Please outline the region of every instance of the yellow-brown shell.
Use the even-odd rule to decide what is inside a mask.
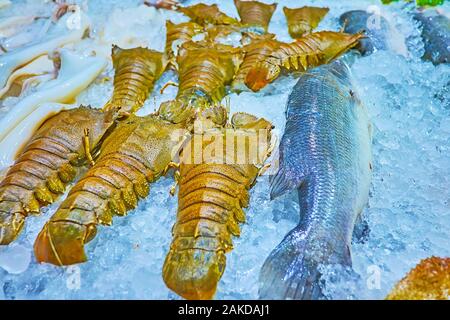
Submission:
[[[356,34],[354,35],[345,33],[326,31],[311,33],[291,43],[283,43],[275,39],[273,35],[269,34],[262,36],[254,36],[250,43],[243,48],[245,54],[243,62],[232,84],[233,90],[239,92],[248,88],[255,92],[260,90],[273,81],[280,75],[282,70],[291,71],[304,71],[310,68],[325,64],[338,57],[356,45],[363,36],[362,34]]]
[[[180,126],[167,123],[152,115],[144,117],[131,116],[120,122],[115,130],[105,140],[102,147],[101,153],[96,162],[76,184],[71,190],[56,212],[47,223],[37,237],[34,247],[36,257],[39,262],[45,262],[57,265],[68,265],[83,262],[87,259],[84,250],[84,245],[95,237],[98,224],[111,225],[113,216],[122,216],[137,206],[138,200],[146,197],[150,189],[149,184],[157,180],[178,152],[180,145],[185,137],[184,132]]]
[[[414,268],[401,280],[397,283],[390,293],[386,298],[389,300],[450,300],[450,258],[439,258],[434,256],[423,260]]]
[[[169,19],[166,22],[166,36],[165,53],[169,62],[171,67],[175,66],[175,61],[174,61],[176,54],[174,50],[174,46],[180,47],[184,43],[191,40],[194,36],[203,32],[203,27],[198,24],[194,22],[188,22],[176,24],[172,23]]]
[[[239,14],[242,24],[246,26],[255,28],[260,29],[264,32],[267,32],[269,24],[273,14],[276,9],[277,5],[276,3],[271,4],[267,4],[257,1],[250,1],[234,0],[235,5]]]
[[[211,43],[203,41],[204,42],[187,42],[181,46],[177,59],[179,74],[179,90],[176,98],[186,97],[194,94],[207,95],[212,103],[219,103],[226,94],[225,86],[230,84],[242,60],[242,53],[240,48],[235,48],[231,46],[218,44],[211,45]]]
[[[247,207],[249,202],[249,190],[254,184],[259,172],[259,166],[265,161],[265,155],[254,162],[238,162],[243,155],[250,153],[249,148],[258,145],[248,142],[258,130],[271,131],[271,124],[264,119],[244,118],[251,121],[231,121],[243,126],[226,129],[213,129],[194,135],[189,144],[183,150],[181,157],[177,220],[172,230],[173,240],[163,268],[163,277],[167,286],[181,296],[187,299],[209,299],[213,298],[218,283],[225,269],[226,261],[225,254],[233,248],[232,237],[240,235],[239,223],[245,222],[245,214],[243,208]],[[220,163],[202,156],[197,163],[199,153],[209,152],[219,142],[218,150],[222,149],[224,157],[223,162],[230,160],[229,164]],[[237,146],[244,137],[244,148],[227,149],[227,141],[232,141]],[[268,140],[267,143],[259,146],[266,155],[268,147]],[[270,141],[270,132],[267,137]]]
[[[220,10],[216,4],[209,5],[201,3],[186,7],[179,7],[178,10],[187,16],[193,21],[199,24],[204,26],[208,24],[223,24],[227,25],[232,24],[240,24],[237,20],[231,17],[220,11]]]
[[[250,43],[243,47],[244,54],[244,59],[232,83],[232,89],[238,92],[246,90],[248,88],[255,92],[258,91],[273,81],[279,76],[281,69],[278,60],[274,59],[273,55],[278,49],[280,45],[279,41],[275,39],[273,34],[267,34],[263,36],[248,35],[251,39]]]
[[[166,60],[162,53],[160,52],[145,48],[122,49],[117,46],[113,46],[112,53],[113,66],[115,70],[114,83],[114,89],[112,97],[105,107],[105,110],[115,110],[121,113],[133,113],[141,108],[153,88],[155,83],[160,77],[166,66]]]
[[[65,192],[65,187],[75,179],[79,172],[78,168],[86,163],[86,156],[83,141],[85,128],[89,130],[89,141],[93,151],[97,150],[104,136],[113,125],[114,121],[112,112],[105,112],[87,107],[81,107],[74,109],[62,111],[56,115],[46,120],[37,130],[19,155],[13,166],[8,171],[0,184],[0,244],[8,244],[16,239],[22,228],[26,217],[30,214],[39,214],[42,207],[53,202]]]
[[[274,54],[274,56],[284,68],[289,69],[304,71],[310,68],[329,63],[332,60],[337,58],[349,50],[357,45],[359,41],[363,36],[362,34],[351,34],[329,31],[322,31],[308,34],[294,42],[281,44]]]
[[[296,39],[301,37],[305,34],[312,32],[319,24],[321,20],[325,17],[329,10],[329,8],[313,7],[309,6],[305,6],[300,8],[294,8],[282,7],[287,21],[289,33],[291,37]]]

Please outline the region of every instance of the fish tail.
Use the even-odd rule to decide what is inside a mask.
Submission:
[[[305,233],[297,227],[288,234],[283,240],[271,253],[264,263],[259,276],[259,295],[261,299],[282,299],[305,300],[312,300],[325,299],[323,292],[323,283],[319,266],[328,263],[337,263],[346,265],[350,264],[350,258],[349,251],[345,250],[341,254],[333,252],[332,256],[318,252],[311,245],[311,241],[305,238]]]

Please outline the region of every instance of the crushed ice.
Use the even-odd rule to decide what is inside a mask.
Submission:
[[[397,48],[388,52],[381,51],[357,61],[352,68],[360,99],[368,108],[374,130],[374,173],[369,204],[363,214],[371,230],[365,242],[354,242],[353,247],[353,270],[343,270],[333,267],[324,270],[325,290],[329,298],[352,299],[382,299],[402,276],[421,259],[432,255],[450,256],[448,241],[450,237],[450,97],[450,67],[446,65],[435,66],[419,59],[424,51],[419,29],[400,4],[382,6],[376,1],[304,1],[301,5],[329,6],[331,11],[318,28],[338,30],[338,16],[349,9],[364,9],[379,10],[390,19]],[[178,299],[163,283],[161,269],[171,238],[171,228],[175,220],[177,201],[168,195],[172,180],[163,178],[152,186],[150,196],[125,218],[116,218],[112,227],[100,228],[98,236],[87,246],[88,262],[78,266],[60,268],[49,265],[38,265],[32,253],[34,238],[58,205],[51,205],[41,216],[28,218],[24,232],[15,243],[0,250],[0,299]],[[262,177],[251,193],[251,201],[247,213],[247,223],[242,226],[241,237],[234,241],[235,249],[227,255],[227,267],[218,288],[216,298],[239,299],[257,299],[257,281],[259,270],[266,257],[298,220],[298,206],[294,194],[269,202],[267,177]],[[95,23],[90,33],[96,38],[84,40],[73,48],[83,53],[95,50],[100,54],[109,55],[111,42],[126,47],[141,45],[162,51],[165,39],[165,20],[170,18],[175,23],[187,20],[180,14],[140,7],[142,2],[137,0],[115,1],[100,0],[96,1],[77,1]],[[230,94],[231,111],[245,111],[271,119],[281,135],[284,121],[284,106],[295,79],[289,77],[279,80],[261,93]],[[101,107],[111,95],[113,70],[111,65],[99,79],[78,97],[78,103]],[[169,87],[162,96],[158,91],[168,80],[176,80],[175,74],[169,71],[158,81],[153,95],[140,111],[141,115],[152,112],[161,102],[175,97],[176,88]],[[30,14],[49,14],[49,9],[40,0],[18,1],[0,12],[0,16],[19,14],[26,8]],[[299,6],[297,1],[280,1],[269,28],[281,40],[290,41],[281,7],[285,5],[292,7]],[[227,14],[237,16],[233,3],[220,1],[219,6]],[[5,102],[5,109],[13,106],[14,99]],[[442,8],[448,12],[450,3]]]

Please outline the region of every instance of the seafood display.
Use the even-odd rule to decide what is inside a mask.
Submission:
[[[280,168],[271,182],[271,199],[277,197],[289,190],[297,190],[301,214],[299,223],[272,252],[263,265],[260,277],[260,297],[264,299],[317,299],[322,297],[319,264],[332,264],[351,265],[351,253],[350,246],[355,222],[368,200],[371,175],[371,138],[367,112],[355,95],[351,81],[349,67],[341,60],[337,60],[330,64],[319,67],[301,76],[289,97],[287,105],[285,131],[280,143]],[[312,95],[316,99],[309,99]]]
[[[191,300],[226,299],[449,299],[448,203],[448,109],[448,4],[438,9],[416,8],[413,3],[378,6],[367,0],[358,5],[348,2],[307,1],[296,7],[286,1],[231,0],[226,2],[158,0],[111,2],[85,2],[52,1],[40,3],[0,1],[0,275],[0,299],[181,298]],[[404,271],[423,257],[432,257],[422,261],[404,277]],[[423,239],[413,238],[420,231]]]
[[[111,100],[107,104],[104,111],[83,107],[60,112],[43,123],[32,136],[1,183],[2,187],[0,201],[2,207],[1,238],[0,243],[7,244],[14,240],[22,229],[25,217],[30,213],[38,214],[41,207],[54,202],[65,190],[65,186],[78,176],[78,168],[88,163],[94,164],[93,158],[100,150],[103,140],[107,138],[116,126],[116,119],[125,117],[140,108],[154,84],[155,78],[159,77],[162,71],[162,54],[142,48],[124,50],[113,46],[112,53],[116,70],[115,79],[115,86]],[[84,71],[77,74],[78,79],[64,79],[69,74],[74,74],[73,68],[83,66],[79,64],[69,64],[65,73],[62,69],[59,74],[64,90],[55,85],[50,84],[50,93],[44,94],[37,92],[41,97],[61,95],[66,101],[77,94],[72,91],[81,89],[80,80],[92,71],[92,66],[86,65]],[[122,151],[119,138],[128,135],[119,129],[113,146],[109,146],[116,155]],[[63,264],[58,254],[50,252],[54,258],[48,262]],[[141,133],[138,126],[134,129],[131,121],[127,128],[137,135]],[[109,175],[114,175],[114,171],[109,171],[101,166],[101,170],[107,171],[102,178]],[[44,249],[36,245],[37,254],[42,257]],[[17,112],[6,115],[1,121],[9,120],[8,115],[17,116]],[[53,110],[47,107],[43,113],[48,116]],[[65,66],[65,55],[61,55],[62,68]],[[15,154],[10,151],[10,160],[14,160]],[[20,110],[22,113],[27,110],[22,106]],[[102,69],[105,62],[100,59]],[[91,76],[96,76],[100,70]],[[35,107],[31,103],[29,108]]]
[[[450,258],[431,257],[423,260],[415,267],[401,280],[397,283],[386,299],[391,300],[449,300],[450,280]]]
[[[186,299],[211,299],[215,294],[217,285],[225,269],[226,263],[225,254],[233,249],[232,236],[240,236],[239,223],[245,223],[245,214],[242,209],[249,205],[249,189],[253,186],[269,152],[271,124],[266,120],[249,115],[236,113],[232,116],[230,128],[214,128],[192,136],[190,145],[182,150],[179,172],[179,183],[177,220],[172,230],[173,238],[169,252],[164,262],[163,273],[164,280],[168,287]],[[228,164],[223,163],[223,159],[216,153],[211,160],[207,158],[208,149],[219,143],[219,153],[226,155]],[[256,133],[262,130],[266,139],[256,140]],[[251,156],[251,148],[257,148],[252,159],[244,159]],[[240,139],[244,139],[240,148],[235,148]],[[233,150],[231,155],[227,150]],[[255,146],[256,141],[260,142]]]

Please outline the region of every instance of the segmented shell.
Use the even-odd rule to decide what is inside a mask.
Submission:
[[[137,206],[138,200],[147,196],[149,192],[149,184],[157,180],[173,158],[178,152],[180,142],[183,137],[181,127],[168,123],[152,115],[144,117],[131,116],[126,120],[120,122],[112,134],[104,141],[101,154],[94,166],[90,168],[82,179],[77,182],[59,208],[42,230],[35,242],[35,254],[38,261],[51,263],[57,265],[68,265],[86,261],[84,245],[95,237],[98,224],[110,225],[114,215],[122,216]]]
[[[105,107],[105,110],[117,110],[123,113],[133,113],[142,107],[149,94],[152,90],[155,83],[159,78],[164,70],[166,65],[165,59],[162,53],[146,48],[142,48],[122,49],[117,46],[113,46],[112,53],[113,64],[115,69],[114,84],[114,89],[112,97]]]
[[[258,1],[250,1],[234,0],[235,5],[239,14],[242,24],[248,27],[253,28],[258,31],[262,33],[267,32],[270,21],[275,10],[276,10],[277,4],[275,3],[269,5]]]
[[[287,44],[285,43],[281,44],[274,54],[273,54],[275,58],[279,59],[279,63],[285,68],[303,71],[316,66],[329,63],[332,60],[340,56],[357,45],[359,41],[363,36],[362,34],[349,34],[338,32],[326,31],[322,31],[305,35],[305,36],[293,42]]]
[[[225,86],[230,84],[242,60],[242,54],[240,48],[236,48],[226,45],[215,44],[214,46],[207,42],[187,42],[181,46],[177,59],[177,63],[179,67],[179,90],[176,98],[189,97],[193,95],[207,96],[213,104],[220,102],[225,95]]]
[[[313,7],[306,6],[299,8],[294,8],[282,7],[287,21],[289,33],[291,37],[296,39],[302,37],[304,34],[312,32],[319,24],[329,11],[329,8]]]
[[[245,53],[244,59],[233,81],[232,86],[233,90],[238,92],[246,90],[247,87],[254,91],[258,91],[278,77],[281,71],[279,61],[274,59],[273,54],[280,47],[280,42],[275,39],[273,34],[267,34],[263,36],[256,36],[248,35],[251,39],[250,43],[244,46],[243,50]]]
[[[210,299],[214,296],[217,285],[224,271],[226,262],[225,253],[233,249],[232,236],[240,236],[239,223],[245,222],[245,215],[243,208],[249,205],[249,190],[255,182],[261,164],[265,158],[255,162],[244,162],[240,163],[237,159],[242,156],[241,152],[249,154],[249,144],[246,140],[242,149],[235,148],[227,153],[226,141],[232,141],[237,145],[237,139],[249,139],[259,128],[270,132],[271,124],[263,119],[258,119],[248,123],[242,123],[242,128],[217,130],[203,134],[194,135],[189,146],[183,150],[180,171],[177,220],[172,230],[173,240],[163,268],[163,277],[167,286],[178,294],[187,299]],[[222,160],[226,162],[225,158],[229,159],[230,164],[224,164],[208,161],[204,158],[197,162],[196,158],[199,153],[206,153],[216,142],[221,142],[225,156]],[[268,144],[258,145],[267,153]],[[212,133],[214,139],[208,139]]]
[[[199,24],[204,26],[208,24],[226,24],[224,25],[233,24],[240,24],[237,20],[227,15],[219,10],[217,4],[207,5],[202,3],[198,3],[198,4],[186,7],[179,7],[178,10],[187,16],[193,21]]]
[[[305,35],[305,36],[291,43],[283,43],[276,40],[269,34],[262,36],[253,36],[253,40],[249,44],[244,47],[245,56],[242,64],[232,84],[233,91],[242,91],[247,87],[253,91],[259,91],[278,77],[283,69],[289,71],[304,71],[310,68],[325,64],[338,57],[356,45],[363,36],[362,34],[357,34],[353,35],[344,33],[327,31],[323,31]]]
[[[167,31],[166,36],[165,53],[170,63],[171,67],[175,67],[174,58],[175,60],[176,52],[174,49],[174,46],[179,47],[184,43],[190,41],[195,35],[199,34],[203,31],[203,27],[198,24],[193,22],[189,22],[177,24],[172,23],[169,19],[166,22],[166,29]]]
[[[113,117],[111,112],[105,112],[87,107],[81,107],[75,109],[65,110],[46,120],[36,132],[20,154],[14,164],[8,171],[0,186],[0,244],[7,244],[11,242],[17,237],[21,230],[28,213],[36,214],[40,213],[40,208],[52,202],[64,193],[66,185],[74,180],[78,173],[78,168],[86,162],[86,157],[83,142],[84,130],[88,128],[90,145],[95,150],[101,142],[102,138],[113,124]]]

